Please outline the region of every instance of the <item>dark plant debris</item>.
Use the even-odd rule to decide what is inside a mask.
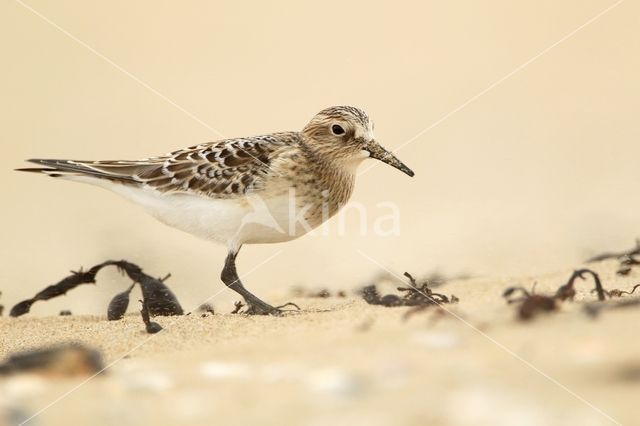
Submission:
[[[620,265],[616,273],[619,275],[626,276],[632,271],[633,267],[640,265],[640,259],[634,257],[630,255],[620,258]]]
[[[531,292],[520,286],[510,287],[504,291],[503,296],[509,304],[516,303],[520,303],[518,310],[518,317],[522,320],[528,320],[532,318],[537,314],[541,312],[547,312],[556,310],[558,306],[556,300],[556,296],[548,296],[535,294],[533,288]],[[518,297],[513,297],[518,293],[522,294]]]
[[[561,301],[568,300],[573,300],[576,294],[574,286],[575,281],[579,278],[585,281],[585,274],[589,274],[593,277],[595,284],[594,290],[597,294],[598,300],[602,301],[606,299],[605,291],[602,285],[599,275],[591,269],[581,269],[573,272],[566,284],[558,288],[555,297]]]
[[[60,316],[71,316],[72,314],[73,313],[69,310],[61,310],[59,313]]]
[[[136,283],[131,284],[129,288],[123,292],[116,294],[111,300],[108,306],[107,313],[107,318],[111,321],[115,320],[119,320],[123,318],[126,312],[129,305],[130,298],[130,294],[132,290]]]
[[[22,301],[12,307],[9,315],[13,317],[17,317],[28,313],[32,305],[36,302],[42,300],[47,300],[59,296],[64,295],[69,291],[82,284],[95,284],[95,275],[109,262],[106,262],[95,266],[86,271],[81,270],[77,272],[71,271],[71,275],[63,279],[58,283],[48,286],[34,296],[33,298]]]
[[[24,373],[34,373],[52,377],[84,377],[91,376],[102,371],[104,367],[101,356],[98,351],[78,343],[68,343],[60,345],[35,349],[10,355],[0,364],[0,376]]]
[[[183,315],[184,312],[182,308],[174,294],[164,283],[170,276],[170,274],[163,278],[154,278],[142,272],[140,267],[132,263],[123,260],[121,261],[111,261],[110,264],[116,265],[119,269],[123,271],[136,283],[141,287],[142,294],[151,316],[160,316]]]
[[[145,300],[140,300],[142,306],[141,313],[142,319],[145,325],[147,333],[152,334],[157,333],[163,329],[158,323],[150,320],[150,314],[148,306]]]
[[[4,306],[2,305],[0,305],[0,316],[2,316],[4,310]],[[2,292],[0,292],[0,297],[2,294]]]
[[[640,239],[636,239],[636,244],[634,248],[621,252],[607,252],[593,257],[587,260],[588,263],[612,259],[618,259],[620,263],[617,272],[618,275],[624,276],[629,275],[633,268],[640,265]]]
[[[74,288],[82,284],[95,284],[95,276],[103,267],[112,265],[117,267],[121,272],[127,274],[134,282],[126,291],[116,294],[111,300],[108,306],[107,313],[108,320],[118,320],[123,318],[129,305],[130,292],[137,283],[141,287],[143,302],[142,316],[148,333],[155,333],[163,329],[160,325],[149,320],[151,316],[183,315],[183,310],[175,295],[164,283],[171,275],[169,274],[163,278],[154,278],[144,273],[140,267],[128,261],[121,260],[119,261],[107,261],[93,267],[86,271],[81,270],[77,272],[73,271],[71,275],[54,284],[47,287],[31,298],[18,303],[10,310],[10,316],[15,317],[23,315],[29,312],[32,305],[37,301],[46,300],[63,295]],[[60,311],[60,315],[71,315],[71,310]]]
[[[640,288],[640,284],[637,284],[629,291],[617,289],[606,290],[604,291],[607,297],[612,298],[619,298],[623,296],[624,295],[632,295],[638,287],[639,288]],[[591,291],[593,292],[592,293],[596,290],[595,289]]]
[[[93,267],[86,271],[81,270],[77,272],[73,271],[71,275],[37,293],[33,298],[25,300],[15,305],[10,312],[10,316],[15,317],[28,313],[31,307],[36,301],[45,300],[64,295],[69,291],[82,284],[95,284],[95,276],[103,267],[111,265],[117,266],[119,270],[125,273],[133,280],[135,284],[139,284],[151,316],[182,315],[183,311],[175,296],[163,281],[167,279],[170,275],[162,279],[154,278],[142,272],[141,267],[126,261],[107,261]],[[115,296],[109,305],[108,312],[109,319],[122,318],[128,305],[128,291],[126,296],[121,293]]]
[[[368,303],[374,305],[380,305],[388,307],[405,306],[421,307],[436,306],[447,304],[456,303],[460,300],[454,295],[448,297],[444,294],[433,292],[429,287],[429,281],[418,284],[415,278],[407,272],[403,274],[409,279],[409,285],[405,287],[397,287],[398,291],[402,292],[402,296],[391,294],[381,296],[378,291],[375,285],[371,285],[364,287],[361,291],[362,298]]]
[[[605,260],[613,259],[617,259],[621,258],[626,257],[640,256],[640,239],[636,239],[635,246],[634,248],[621,252],[605,252],[590,258],[585,262],[590,263],[597,262]]]
[[[323,298],[338,297],[343,298],[347,296],[347,292],[343,290],[338,290],[334,292],[326,288],[324,288],[317,290],[312,290],[306,289],[302,287],[295,287],[291,290],[294,297],[315,298]]]
[[[541,312],[548,312],[557,310],[559,306],[559,302],[568,301],[573,301],[576,295],[575,286],[577,279],[585,280],[587,275],[591,276],[595,284],[595,288],[591,292],[597,294],[598,304],[606,300],[607,297],[620,297],[624,294],[632,294],[640,284],[635,286],[631,291],[624,291],[616,289],[608,291],[603,287],[601,280],[598,274],[592,270],[588,269],[580,269],[573,272],[566,283],[560,286],[553,295],[544,295],[535,293],[535,284],[531,291],[519,286],[509,287],[502,293],[508,304],[518,303],[517,315],[520,320],[527,320],[531,319]]]
[[[414,277],[405,271],[404,276],[408,278],[410,283],[409,287],[398,287],[397,289],[405,293],[404,300],[413,300],[418,301],[420,305],[435,301],[438,304],[456,303],[458,300],[456,296],[451,295],[451,300],[446,296],[442,294],[433,292],[429,287],[429,281],[424,281],[420,286],[416,281]]]
[[[236,301],[234,304],[234,310],[231,311],[231,314],[236,314],[240,313],[240,311],[245,305],[240,301]]]

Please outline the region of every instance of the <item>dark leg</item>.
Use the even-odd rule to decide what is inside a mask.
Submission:
[[[240,294],[245,300],[248,306],[247,314],[259,315],[280,314],[280,309],[273,307],[255,296],[244,287],[239,278],[236,270],[235,261],[238,251],[234,252],[230,251],[226,258],[224,268],[221,274],[221,279],[226,285],[226,286]]]

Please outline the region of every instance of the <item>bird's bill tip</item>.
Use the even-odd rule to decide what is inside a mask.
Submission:
[[[372,140],[367,146],[365,150],[369,152],[370,158],[373,158],[385,163],[401,171],[411,177],[412,177],[416,174],[392,153],[384,148],[378,143]]]
[[[403,163],[403,168],[400,168],[400,170],[404,172],[406,174],[411,177],[413,177],[415,176],[415,172],[409,168],[405,165]]]

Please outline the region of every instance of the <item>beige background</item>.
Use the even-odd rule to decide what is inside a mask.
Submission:
[[[354,287],[379,270],[356,250],[360,250],[396,272],[439,270],[491,275],[542,272],[572,265],[595,251],[629,247],[640,232],[640,127],[637,120],[640,104],[639,3],[627,0],[395,153],[417,172],[413,180],[389,167],[376,167],[359,178],[354,196],[375,218],[377,202],[392,201],[401,209],[401,236],[390,238],[360,235],[357,221],[351,217],[348,235],[310,236],[282,245],[245,247],[238,264],[245,273],[282,249],[281,253],[247,277],[246,284],[260,295],[286,291],[291,285]],[[328,105],[351,104],[364,108],[375,119],[378,139],[392,151],[611,5],[613,1],[318,2],[51,2],[30,0],[31,7],[227,137],[300,129],[312,115]],[[2,227],[0,250],[0,303],[10,305],[63,276],[71,268],[91,265],[109,258],[126,258],[158,276],[173,271],[172,286],[187,307],[222,289],[218,279],[225,249],[166,227],[117,196],[89,186],[13,172],[25,158],[136,159],[221,137],[16,2],[7,0],[0,7],[0,103]],[[76,313],[101,312],[110,295],[127,281],[106,273],[97,290],[87,287],[51,304],[34,306],[35,314],[70,308]],[[228,304],[237,297],[223,293],[215,302]]]

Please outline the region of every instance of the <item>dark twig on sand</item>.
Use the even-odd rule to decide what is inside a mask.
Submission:
[[[519,320],[527,320],[532,318],[539,313],[558,310],[559,302],[567,301],[573,301],[576,294],[575,287],[575,283],[578,278],[584,280],[586,275],[592,275],[596,287],[590,292],[597,293],[598,305],[605,301],[607,297],[620,297],[624,294],[632,295],[640,285],[635,285],[631,291],[626,291],[615,289],[608,291],[603,287],[600,277],[597,273],[589,269],[581,269],[573,272],[566,283],[559,287],[553,295],[544,295],[536,294],[532,288],[531,292],[520,286],[509,287],[504,291],[503,296],[506,300],[508,304],[517,303],[519,304],[517,311]]]
[[[612,298],[619,298],[623,296],[624,295],[632,295],[638,287],[639,288],[640,288],[640,284],[636,284],[630,291],[617,289],[606,290],[604,291],[607,297]],[[592,292],[592,294],[595,290],[595,288]]]
[[[575,281],[579,278],[585,280],[584,274],[589,274],[593,277],[595,284],[595,290],[600,301],[606,300],[605,291],[602,285],[599,275],[595,272],[589,269],[581,269],[573,272],[566,284],[558,288],[555,297],[561,301],[568,300],[573,300],[576,294],[574,286]]]
[[[103,267],[109,264],[109,262],[105,262],[97,265],[86,271],[81,270],[77,272],[71,271],[72,275],[66,277],[57,283],[49,286],[45,288],[30,299],[25,300],[13,306],[10,312],[10,316],[17,317],[25,314],[29,312],[31,307],[35,302],[49,299],[66,294],[69,291],[82,284],[95,284],[95,276]]]
[[[362,298],[368,303],[374,305],[380,305],[388,307],[406,306],[417,307],[421,309],[431,306],[437,306],[444,304],[456,303],[460,300],[455,296],[448,297],[444,294],[433,292],[429,287],[428,280],[419,285],[415,278],[407,272],[403,274],[409,279],[409,285],[405,287],[397,287],[398,291],[403,292],[402,296],[392,294],[388,294],[383,296],[379,294],[375,285],[371,285],[364,287],[361,291]]]
[[[420,286],[414,277],[406,271],[403,275],[409,279],[410,285],[406,287],[399,287],[396,289],[405,293],[403,299],[410,301],[417,301],[419,305],[430,304],[438,304],[443,303],[445,304],[452,303],[446,295],[434,292],[429,287],[429,281],[424,281]]]

